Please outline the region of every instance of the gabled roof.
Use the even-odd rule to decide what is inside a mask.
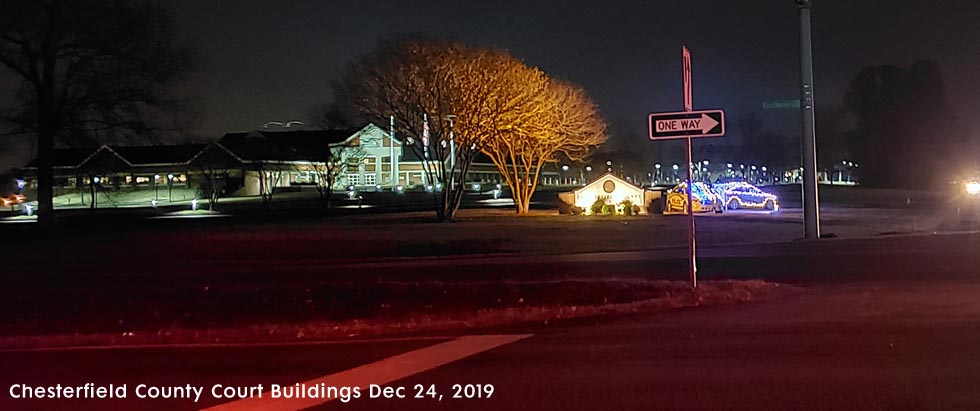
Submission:
[[[219,143],[240,158],[247,161],[269,160],[274,161],[323,161],[330,157],[330,146],[344,142],[357,132],[357,130],[300,130],[277,132],[263,131],[228,133],[220,139]]]
[[[86,164],[98,157],[107,156],[114,158],[129,167],[155,165],[187,164],[193,158],[199,154],[208,145],[204,144],[184,144],[180,145],[130,146],[113,146],[103,145],[97,148],[71,148],[54,150],[54,168],[84,168]],[[26,169],[36,169],[38,160],[34,159],[23,168]]]
[[[607,172],[586,185],[573,191],[575,193],[599,187],[601,188],[606,181],[613,180],[617,187],[622,186],[643,192],[644,189],[629,182],[619,177],[612,173]]]
[[[111,146],[111,148],[123,158],[133,165],[174,164],[185,164],[204,149],[208,145],[204,144],[183,144],[181,145],[136,146]]]
[[[53,166],[57,168],[69,168],[78,166],[86,159],[95,153],[100,148],[90,148],[59,148],[53,150],[53,158],[54,156]],[[35,158],[23,167],[26,168],[37,168],[37,159]]]

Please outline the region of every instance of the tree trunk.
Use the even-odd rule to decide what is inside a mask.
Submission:
[[[41,129],[38,136],[37,177],[38,225],[44,228],[49,227],[55,222],[53,202],[53,189],[54,141],[55,129],[48,119],[41,123]]]

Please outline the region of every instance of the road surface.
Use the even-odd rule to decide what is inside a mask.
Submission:
[[[269,386],[321,381],[336,386],[363,386],[362,397],[345,402],[313,400],[262,403],[270,409],[515,409],[741,409],[749,410],[816,409],[980,409],[980,271],[977,235],[945,235],[866,240],[841,240],[703,250],[705,277],[721,272],[737,277],[745,275],[791,281],[804,285],[804,292],[776,300],[744,305],[697,308],[665,313],[485,331],[473,336],[450,335],[398,340],[298,345],[186,347],[1,352],[0,409],[201,409],[224,404],[222,409],[253,409],[254,403],[212,397],[210,390],[217,384],[234,387]],[[572,275],[571,267],[610,267],[610,274],[677,265],[676,248],[641,254],[518,257],[492,260],[420,260],[387,266],[381,261],[373,270],[397,269],[452,275]],[[97,386],[127,384],[127,399],[97,400],[14,399],[18,389],[59,384],[77,386],[90,382]],[[444,398],[370,399],[367,384],[373,378],[389,387],[406,386],[405,395],[414,396],[414,385],[435,386],[434,392]],[[136,399],[138,384],[156,387],[200,387],[204,392],[197,402],[192,399]],[[452,399],[453,384],[494,385],[490,398]],[[292,280],[300,281],[310,274],[299,270]]]
[[[388,363],[386,368],[400,377],[383,385],[407,387],[405,399],[371,399],[366,386],[361,397],[348,402],[315,400],[317,409],[379,410],[428,409],[506,410],[517,409],[668,409],[672,410],[729,409],[760,410],[806,409],[867,410],[979,409],[980,401],[980,283],[972,281],[948,280],[933,282],[864,283],[813,287],[801,294],[762,303],[701,308],[552,327],[528,327],[503,331],[519,337],[515,341],[417,373],[418,358]],[[0,409],[131,409],[193,410],[229,403],[224,409],[251,409],[249,404],[214,398],[209,393],[215,384],[237,387],[285,385],[320,379],[336,386],[358,383],[356,373],[341,373],[394,356],[409,355],[456,339],[439,337],[375,342],[289,346],[157,348],[0,353],[3,369]],[[129,396],[126,400],[25,400],[9,398],[11,384],[47,385],[128,384]],[[135,399],[137,384],[156,386],[201,386],[206,391],[198,403],[190,399]],[[453,384],[491,384],[494,395],[483,399],[452,399]],[[444,400],[412,398],[415,385],[433,386]]]

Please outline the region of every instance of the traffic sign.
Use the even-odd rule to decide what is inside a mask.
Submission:
[[[648,118],[649,126],[649,136],[651,140],[703,137],[712,137],[721,136],[725,133],[724,110],[704,110],[702,111],[694,111],[659,113],[650,113]]]

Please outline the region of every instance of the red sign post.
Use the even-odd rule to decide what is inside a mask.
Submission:
[[[693,111],[693,106],[692,80],[691,71],[691,55],[689,50],[686,46],[682,46],[682,68],[683,76],[684,98],[684,111]]]
[[[685,166],[687,170],[687,180],[686,189],[688,225],[689,229],[688,237],[689,253],[689,272],[691,283],[693,288],[697,288],[696,242],[695,227],[695,220],[693,210],[693,204],[692,187],[693,183],[692,172],[692,140],[689,135],[686,139],[686,161]],[[684,103],[684,110],[690,113],[693,109],[693,99],[691,65],[692,67],[690,50],[686,46],[682,46],[682,60]]]
[[[697,279],[695,223],[693,209],[692,187],[693,183],[692,172],[692,137],[702,137],[723,136],[725,128],[724,114],[722,110],[693,111],[693,101],[691,65],[691,54],[687,46],[682,46],[683,98],[684,112],[660,113],[651,113],[648,118],[649,124],[649,135],[651,140],[684,138],[686,142],[687,173],[686,194],[687,199],[686,210],[688,217],[689,272],[692,286],[697,289]]]

